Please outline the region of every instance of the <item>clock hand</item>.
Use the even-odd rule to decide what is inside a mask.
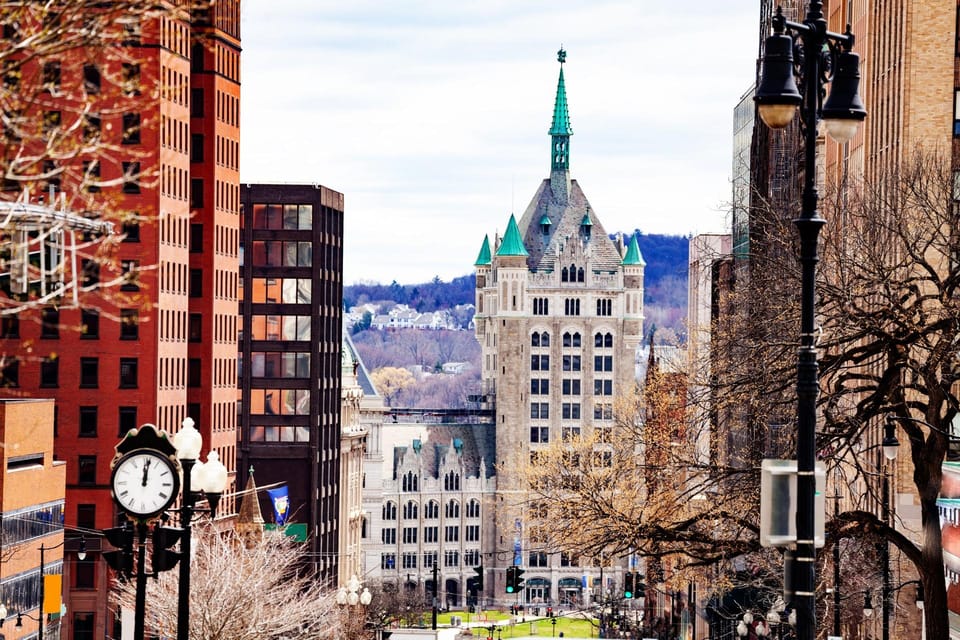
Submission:
[[[150,464],[152,461],[148,459],[145,461],[143,469],[142,484],[145,487],[147,484],[148,473]]]

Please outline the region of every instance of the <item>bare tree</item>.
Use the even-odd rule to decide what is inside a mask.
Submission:
[[[253,640],[267,637],[297,639],[328,637],[337,626],[341,612],[336,609],[334,593],[324,588],[321,581],[306,571],[300,544],[277,532],[266,532],[259,544],[247,546],[237,533],[195,530],[192,541],[195,554],[191,560],[190,637],[208,640]],[[146,627],[148,634],[163,637],[177,636],[178,571],[160,573],[157,580],[148,582]],[[135,586],[132,580],[115,584],[115,594],[121,606],[134,609]]]

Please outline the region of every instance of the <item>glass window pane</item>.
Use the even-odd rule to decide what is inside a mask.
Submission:
[[[283,228],[289,230],[294,230],[298,229],[298,209],[297,205],[290,205],[288,204],[283,206]]]
[[[298,243],[298,266],[312,266],[312,244],[308,242]]]
[[[312,213],[313,215],[312,205],[308,204],[301,204],[299,207],[299,224],[298,228],[302,230],[308,230],[312,229]]]
[[[297,259],[298,243],[294,242],[284,242],[284,266],[297,266]]]

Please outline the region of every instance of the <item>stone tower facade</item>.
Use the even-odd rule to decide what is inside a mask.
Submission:
[[[600,566],[578,566],[563,555],[543,549],[527,535],[529,518],[523,507],[525,489],[522,470],[536,450],[568,436],[612,425],[614,398],[635,384],[635,354],[643,332],[643,264],[636,238],[611,240],[576,180],[570,179],[570,127],[563,70],[565,51],[558,55],[561,65],[551,131],[551,174],[543,180],[519,221],[511,216],[503,238],[484,239],[476,264],[476,334],[482,348],[482,393],[495,410],[497,491],[495,496],[496,544],[488,575],[496,598],[505,598],[505,567],[514,564],[524,568],[525,589],[520,593],[523,603],[589,603],[589,590],[599,583],[590,577],[600,574]],[[619,576],[607,568],[608,581],[619,583]]]

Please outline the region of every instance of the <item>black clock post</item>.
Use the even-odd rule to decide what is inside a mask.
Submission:
[[[159,571],[173,568],[179,556],[167,550],[175,541],[179,530],[157,524],[158,519],[173,503],[179,495],[181,466],[176,454],[176,449],[165,434],[147,423],[138,429],[131,429],[115,448],[116,453],[111,463],[111,490],[114,501],[129,520],[127,525],[103,531],[105,538],[119,550],[103,554],[109,565],[122,576],[129,578],[136,575],[136,585],[134,640],[144,640],[146,593],[146,541],[152,525],[154,529],[155,538],[162,538],[159,557],[156,539],[154,545],[153,577]],[[136,550],[135,567],[133,554],[134,534],[136,534]]]

